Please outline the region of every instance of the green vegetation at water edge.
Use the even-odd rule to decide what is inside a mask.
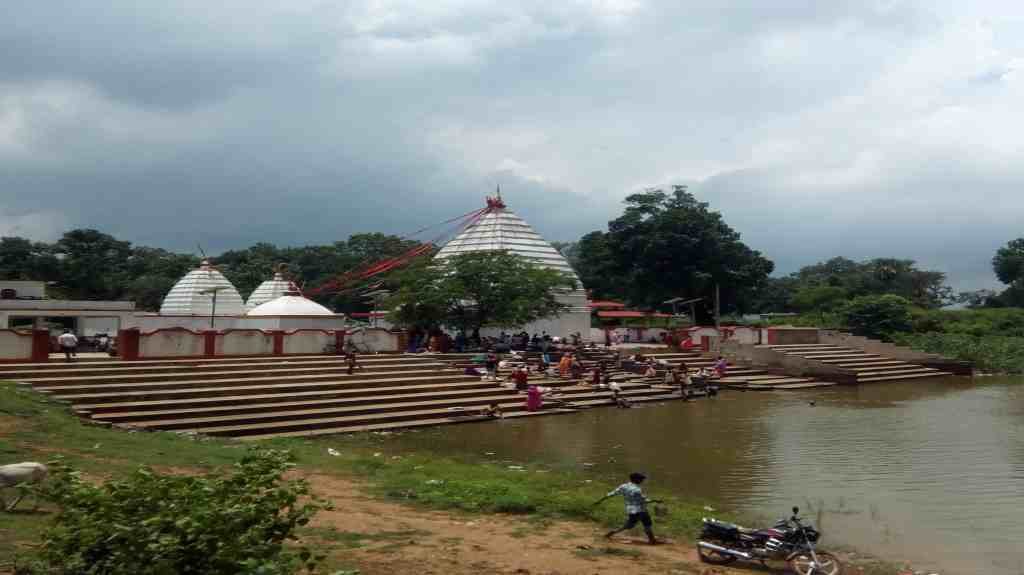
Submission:
[[[1024,373],[1024,337],[976,336],[964,334],[931,332],[922,334],[896,334],[893,339],[895,343],[930,353],[935,353],[947,357],[972,362],[975,367],[984,371],[1003,373]]]

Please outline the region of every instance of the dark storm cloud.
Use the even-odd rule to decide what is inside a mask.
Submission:
[[[197,243],[214,252],[265,240],[285,244],[326,243],[368,230],[403,234],[477,208],[499,182],[509,203],[550,240],[568,240],[603,226],[620,211],[622,197],[645,187],[687,182],[784,273],[834,255],[861,258],[895,255],[946,271],[960,288],[992,285],[989,260],[995,247],[1020,234],[1021,150],[1014,122],[1022,91],[1022,13],[1016,5],[906,2],[773,2],[687,3],[616,0],[565,3],[440,0],[433,2],[180,2],[161,5],[114,0],[106,2],[6,2],[0,13],[0,232],[48,238],[71,226],[94,226],[140,243],[191,251]]]

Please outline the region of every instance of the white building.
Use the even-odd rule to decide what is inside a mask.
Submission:
[[[244,302],[238,291],[225,276],[206,260],[199,267],[183,276],[167,294],[158,314],[135,314],[129,327],[137,327],[144,331],[180,327],[196,330],[253,329],[276,330],[312,329],[335,330],[345,328],[346,322],[345,314],[336,314],[327,308],[302,296],[293,283],[285,279],[280,272],[261,284],[250,296],[248,302]]]
[[[133,301],[106,301],[49,299],[46,294],[46,283],[41,281],[0,281],[0,329],[15,328],[34,329],[47,329],[56,325],[57,318],[71,318],[71,325],[76,333],[81,336],[92,336],[100,333],[115,334],[119,328],[131,326],[136,308]]]
[[[499,197],[488,200],[489,209],[485,214],[447,243],[435,257],[443,259],[460,254],[482,251],[504,250],[527,258],[539,265],[569,274],[576,282],[576,289],[558,292],[557,299],[569,307],[557,317],[537,321],[524,326],[507,326],[507,330],[523,330],[530,334],[546,332],[550,335],[564,337],[579,332],[586,340],[590,333],[590,311],[585,290],[577,275],[568,262],[553,246],[531,228],[525,221],[510,210]],[[496,335],[501,329],[484,330],[484,335]]]

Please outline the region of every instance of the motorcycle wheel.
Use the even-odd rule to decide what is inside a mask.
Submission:
[[[789,565],[792,571],[798,575],[840,575],[842,569],[840,561],[832,554],[825,552],[816,551],[815,554],[818,560],[818,566],[815,566],[813,561],[809,553],[801,553],[793,557],[789,561]]]
[[[701,561],[707,563],[715,565],[723,565],[731,563],[737,559],[735,556],[721,553],[719,552],[702,548],[698,545],[697,550]],[[707,542],[726,547],[727,543],[722,541],[707,539]]]

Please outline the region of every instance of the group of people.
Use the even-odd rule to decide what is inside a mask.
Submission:
[[[410,332],[407,351],[411,353],[433,352],[444,353],[452,351],[460,353],[471,351],[491,351],[499,353],[507,353],[513,351],[539,351],[546,352],[567,347],[578,348],[584,344],[582,334],[578,332],[566,337],[553,336],[544,331],[530,335],[524,331],[510,334],[502,332],[497,336],[484,336],[476,332],[469,335],[461,330],[453,336],[437,328],[431,331],[414,330]]]

